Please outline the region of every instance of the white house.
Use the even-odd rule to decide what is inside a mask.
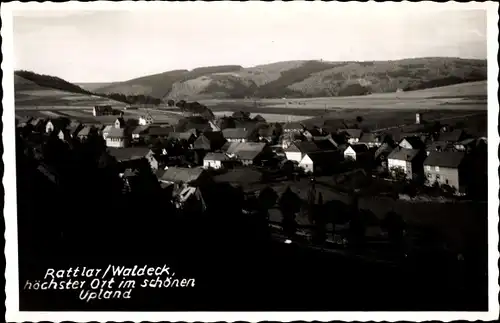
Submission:
[[[150,125],[154,123],[154,120],[151,114],[147,113],[146,115],[140,117],[138,122],[140,126],[145,126]]]
[[[295,142],[291,143],[289,147],[285,149],[285,154],[287,159],[295,162],[300,163],[304,157],[307,153],[317,151],[318,149],[317,145],[313,142],[309,141],[301,141],[303,142],[297,141],[299,142]]]
[[[426,155],[422,150],[414,149],[409,149],[398,147],[400,148],[395,149],[389,154],[387,158],[388,164],[388,168],[392,175],[395,176],[398,170],[405,174],[406,178],[410,179],[414,179],[419,174],[423,173],[423,161]]]
[[[119,116],[114,124],[114,128],[110,128],[107,134],[106,139],[106,146],[116,148],[124,148],[128,146],[131,140],[128,138],[128,134],[125,127],[125,122],[123,118]]]
[[[316,151],[305,154],[301,161],[299,163],[299,167],[303,169],[305,173],[316,173],[324,171],[328,171],[333,169],[339,160],[339,156],[338,152],[334,151]]]
[[[358,144],[356,145],[349,145],[346,150],[345,148],[344,155],[344,159],[346,160],[350,159],[351,160],[357,160],[358,155],[360,155],[367,152],[368,151],[368,147],[364,144]]]
[[[217,153],[209,152],[204,158],[203,162],[203,166],[204,168],[208,168],[219,169],[223,167],[223,162],[229,160],[229,158],[223,153]]]
[[[362,130],[360,129],[342,129],[341,133],[342,132],[343,132],[347,134],[347,138],[348,143],[352,145],[353,144],[358,143],[362,135]]]

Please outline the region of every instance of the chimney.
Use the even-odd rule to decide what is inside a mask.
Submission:
[[[421,122],[421,115],[420,113],[416,113],[416,119],[415,123],[418,124],[422,123]]]

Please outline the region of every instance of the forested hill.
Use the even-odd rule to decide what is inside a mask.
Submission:
[[[393,61],[341,62],[331,62],[314,60],[304,61],[287,61],[245,68],[235,65],[198,68],[191,71],[183,70],[170,71],[121,82],[112,83],[96,89],[97,93],[120,93],[124,95],[148,95],[156,98],[180,100],[194,100],[214,98],[243,98],[247,97],[264,98],[295,97],[340,96],[362,95],[370,93],[378,93],[415,90],[475,81],[487,80],[487,67],[486,60],[430,57],[398,60]]]

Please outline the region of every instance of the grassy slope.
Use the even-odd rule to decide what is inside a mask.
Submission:
[[[49,87],[52,77],[38,78],[35,81],[26,79],[18,74],[14,74],[15,102],[16,106],[70,106],[89,106],[101,104],[110,104],[116,106],[123,106],[123,103],[93,95],[85,93],[85,91],[79,91],[79,87],[75,86],[68,82],[69,86],[60,81],[52,85],[59,87],[57,88]],[[39,84],[48,85],[43,86]],[[64,86],[58,86],[62,84]],[[65,90],[59,88],[65,88]]]
[[[194,100],[214,98],[233,98],[256,97],[262,98],[340,96],[349,96],[362,94],[367,91],[374,93],[396,92],[397,88],[415,90],[465,82],[486,80],[486,61],[452,58],[417,58],[394,61],[356,62],[290,61],[245,68],[237,66],[229,66],[202,68],[191,71],[173,71],[113,84],[97,90],[101,92],[118,92],[126,94],[145,94],[159,97]]]
[[[158,98],[162,98],[165,94],[169,93],[174,83],[190,80],[208,74],[228,72],[241,70],[242,66],[216,66],[210,67],[198,68],[191,71],[185,70],[177,70],[156,74],[121,82],[113,83],[101,88],[95,89],[96,92],[103,93],[120,93],[128,95],[140,94],[149,95]]]

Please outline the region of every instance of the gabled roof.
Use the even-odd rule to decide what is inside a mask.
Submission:
[[[314,164],[321,164],[319,165],[327,164],[331,164],[334,162],[339,160],[339,152],[337,151],[315,151],[317,152],[313,152],[307,153],[304,157],[305,159],[307,155],[311,160],[312,160]]]
[[[169,133],[168,137],[173,139],[184,140],[189,140],[194,136],[192,132],[173,132]]]
[[[306,153],[313,152],[318,150],[318,147],[314,142],[310,141],[300,141],[292,143],[285,151],[288,152],[297,152]]]
[[[127,136],[127,135],[124,128],[118,128],[112,127],[109,131],[107,137],[108,138],[118,138],[116,139],[126,138]]]
[[[284,124],[283,129],[286,130],[302,130],[304,128],[302,124],[299,122],[292,122]]]
[[[343,129],[339,131],[347,133],[350,138],[360,138],[362,134],[362,130],[360,129]]]
[[[210,152],[209,154],[208,152],[204,158],[204,160],[208,160],[225,161],[230,159],[225,155],[227,154],[222,153],[218,153]]]
[[[95,127],[91,126],[86,126],[80,130],[77,135],[80,136],[89,136],[92,132],[98,130]]]
[[[149,130],[150,126],[148,125],[142,125],[135,127],[135,128],[132,133],[133,134],[143,134],[147,132]]]
[[[102,131],[104,133],[109,133],[111,130],[112,129],[114,128],[114,125],[106,125]]]
[[[337,145],[338,146],[334,140],[330,138],[326,139],[318,140],[314,140],[313,142],[316,146],[318,150],[322,151],[327,150],[333,150],[337,149]]]
[[[266,122],[266,119],[264,118],[259,114],[257,115],[252,119],[255,121],[262,122]]]
[[[120,127],[125,127],[125,123],[126,124],[124,119],[123,117],[118,117],[115,121],[114,123],[115,125],[117,121],[118,122],[120,123]]]
[[[380,140],[379,136],[374,133],[364,133],[361,135],[361,139],[360,137],[359,142],[364,143],[372,143],[379,142]]]
[[[425,147],[425,145],[423,141],[419,137],[415,136],[407,136],[409,137],[404,137],[400,142],[400,144],[405,140],[411,145],[412,149],[421,149]]]
[[[68,125],[67,129],[71,135],[76,135],[82,129],[83,125],[79,122],[72,122]]]
[[[203,168],[189,168],[173,167],[169,167],[164,173],[161,178],[162,182],[163,181],[178,183],[184,183],[188,184],[199,179],[204,172]]]
[[[108,152],[110,156],[114,157],[117,161],[122,161],[138,159],[143,158],[148,154],[150,150],[146,147],[132,147],[128,148],[108,148]]]
[[[458,168],[462,162],[466,154],[462,152],[458,152],[444,151],[442,152],[432,151],[429,155],[424,161],[424,165],[435,166],[450,168]]]
[[[375,159],[384,154],[387,155],[389,155],[394,149],[395,148],[388,143],[384,143],[375,151],[374,156]]]
[[[267,144],[263,143],[246,142],[244,143],[239,143],[241,144],[236,147],[237,148],[235,152],[234,153],[239,159],[244,160],[252,160],[256,158],[263,151]]]
[[[172,127],[150,127],[149,130],[148,134],[152,136],[167,136],[172,132],[174,131]]]
[[[405,161],[412,161],[420,152],[420,150],[414,149],[408,149],[400,147],[396,147],[388,156],[388,159],[402,160]]]
[[[243,139],[247,138],[247,130],[244,128],[227,128],[223,130],[222,129],[223,135],[224,137],[230,139]]]
[[[43,118],[37,118],[30,121],[30,123],[34,126],[38,126],[44,124],[46,120]]]
[[[361,153],[366,152],[368,151],[368,147],[364,144],[357,144],[355,145],[350,145],[349,144],[348,149],[349,147],[357,153]]]
[[[206,132],[199,136],[194,143],[194,148],[197,149],[211,150],[211,149],[215,150],[219,149],[223,146],[226,141],[224,137],[223,136],[221,131],[209,131],[211,132]]]
[[[457,142],[461,140],[463,136],[464,132],[464,131],[460,129],[456,129],[454,130],[449,132],[445,132],[441,133],[439,137],[439,141],[454,142],[452,143]]]

